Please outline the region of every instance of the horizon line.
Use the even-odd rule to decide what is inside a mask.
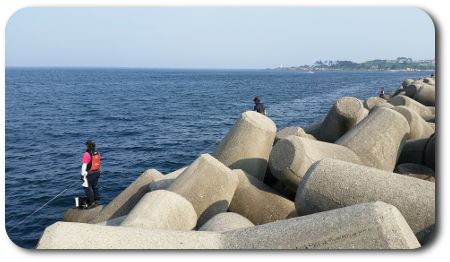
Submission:
[[[173,69],[194,70],[262,70],[271,69],[269,68],[193,68],[171,67],[149,67],[127,66],[22,66],[24,65],[16,66],[6,66],[5,64],[5,68],[102,68],[109,69],[107,68],[113,69],[117,68],[124,69]]]

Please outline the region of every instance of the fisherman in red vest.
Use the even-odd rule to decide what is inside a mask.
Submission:
[[[95,148],[95,142],[92,140],[88,140],[86,143],[87,149],[83,156],[82,161],[81,178],[83,181],[83,187],[88,198],[88,206],[85,208],[92,208],[98,206],[99,198],[98,180],[100,175],[100,153]],[[93,194],[90,189],[92,187]]]

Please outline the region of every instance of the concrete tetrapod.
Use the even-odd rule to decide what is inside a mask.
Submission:
[[[390,109],[381,107],[372,112],[356,126],[334,143],[349,148],[359,157],[364,165],[385,170],[392,172],[410,131],[409,125],[406,119],[399,113]]]
[[[413,97],[413,99],[426,106],[435,106],[435,87],[427,84],[425,84],[419,88]]]
[[[431,136],[434,132],[433,128],[416,112],[410,108],[405,106],[397,106],[393,108],[391,108],[391,109],[403,115],[406,119],[407,120],[410,127],[410,131],[408,136],[407,139],[412,139],[427,138]]]
[[[430,85],[435,86],[435,79],[430,77],[431,78],[426,78],[423,80],[425,84],[426,83]]]
[[[218,214],[213,217],[205,223],[202,227],[197,230],[200,231],[207,231],[224,232],[237,229],[251,227],[255,225],[252,222],[243,216],[239,214],[231,212],[225,212]]]
[[[409,163],[422,164],[424,160],[424,153],[428,142],[428,138],[424,138],[420,139],[414,139],[406,141],[406,142],[401,152],[397,162],[397,165],[405,163]]]
[[[199,228],[207,221],[216,214],[227,211],[236,189],[239,180],[234,172],[215,158],[208,154],[202,154],[183,172],[177,178],[166,190],[171,191],[180,195],[190,202],[193,206],[197,214],[197,228]]]
[[[401,212],[419,241],[423,245],[430,239],[434,232],[435,216],[435,183],[430,182],[390,172],[333,159],[324,159],[315,163],[308,171],[298,188],[295,202],[297,213],[301,215],[306,215],[354,205],[376,201],[381,201],[393,205]]]
[[[86,223],[95,224],[105,221],[122,216],[127,215],[145,193],[147,193],[147,186],[155,179],[160,178],[163,176],[158,170],[154,169],[149,169],[142,174],[113,200],[99,212],[97,216]],[[69,222],[73,222],[75,221],[62,220]]]
[[[427,180],[425,181],[435,182],[435,174],[434,170],[429,167],[422,165],[411,163],[406,163],[398,165],[397,165],[394,171],[396,173],[413,177],[420,179]]]
[[[158,229],[181,230],[188,231],[194,229],[197,223],[197,215],[191,203],[181,196],[172,192],[164,190],[157,190],[144,195],[135,207],[131,210],[126,219],[122,222],[120,226]]]
[[[405,92],[405,88],[413,82],[415,81],[412,79],[407,79],[402,82],[402,83],[394,93],[394,94],[390,96],[391,98],[396,96],[399,95],[403,95],[407,92]]]
[[[81,223],[63,222],[57,222],[46,228],[37,246],[37,249],[219,249],[223,247],[223,241],[224,237],[221,233],[206,231],[201,232],[195,231],[182,231],[155,229],[93,225]]]
[[[142,174],[113,200],[100,212],[98,217],[87,222],[91,224],[96,224],[100,222],[123,216],[128,214],[147,191],[148,185],[154,180],[163,177],[162,173],[155,169],[149,169]]]
[[[394,206],[379,202],[362,204],[312,215],[284,220],[253,227],[241,228],[221,233],[210,231],[184,231],[138,228],[102,226],[79,223],[58,222],[46,228],[38,244],[36,249],[312,249],[412,249],[420,246],[401,214]]]
[[[75,207],[73,207],[67,210],[63,216],[62,221],[67,222],[74,222],[85,223],[90,220],[97,218],[99,214],[104,207],[104,206],[101,205],[91,209],[82,209]]]
[[[273,175],[281,182],[294,192],[296,191],[300,182],[310,166],[316,161],[325,158],[333,158],[358,164],[363,164],[359,157],[351,150],[343,146],[325,142],[312,140],[295,136],[288,136],[287,138],[280,141],[274,146],[271,152],[269,160],[269,166]]]
[[[407,96],[403,95],[398,95],[388,100],[387,102],[395,106],[405,106],[409,107],[415,111],[420,115],[427,115],[432,114],[432,111],[426,106]]]
[[[315,137],[310,134],[305,133],[305,131],[301,128],[296,126],[292,126],[283,129],[277,132],[275,137],[274,144],[275,144],[280,140],[285,138],[290,135],[293,135],[301,137],[308,138],[313,140],[317,140]]]
[[[407,79],[403,81],[401,87],[405,88],[409,85],[415,81],[412,79]]]
[[[301,217],[293,218],[253,227],[224,232],[225,238],[224,242],[227,249],[413,249],[421,247],[402,215],[396,207],[382,202],[360,204]]]
[[[263,115],[253,111],[248,111],[243,113],[228,132],[211,155],[231,169],[241,169],[263,181],[271,148],[272,148],[276,132],[276,125],[271,119]]]
[[[333,143],[368,115],[369,111],[364,107],[362,102],[358,99],[353,97],[343,97],[338,99],[328,113],[323,122],[321,126],[319,134],[316,137],[316,139],[321,141]]]
[[[324,116],[318,121],[310,125],[306,126],[302,128],[305,132],[306,133],[311,135],[316,138],[316,137],[320,135],[322,125],[324,120],[326,116]]]
[[[425,165],[435,170],[435,135],[432,135],[428,140],[426,145],[424,159]]]
[[[241,170],[233,170],[239,180],[239,182],[229,207],[229,211],[237,213],[249,219],[253,224],[258,225],[297,216],[295,209],[294,202],[287,199],[282,196],[273,189],[266,185],[262,182],[252,176]]]
[[[120,225],[127,217],[127,215],[125,215],[123,216],[111,219],[106,221],[100,222],[94,225],[111,226],[120,226]]]
[[[370,112],[369,114],[377,109],[382,107],[385,108],[391,108],[395,107],[395,106],[389,103],[385,102],[386,103],[380,103],[375,105],[371,108],[369,112]]]
[[[365,100],[363,104],[366,109],[370,111],[374,106],[378,104],[382,104],[388,102],[384,99],[379,97],[369,97],[369,98]]]
[[[148,192],[150,192],[158,190],[163,190],[170,186],[175,180],[187,167],[184,167],[182,168],[172,172],[165,175],[161,178],[156,179],[151,183],[148,186]]]
[[[405,89],[403,88],[405,88],[402,84],[401,87],[400,85],[396,91],[395,91],[393,95],[391,95],[391,98],[396,96],[400,94],[404,94],[405,93]]]
[[[405,96],[407,96],[411,98],[413,98],[413,97],[417,91],[418,90],[424,85],[424,82],[418,81],[414,81],[406,87],[405,88]]]

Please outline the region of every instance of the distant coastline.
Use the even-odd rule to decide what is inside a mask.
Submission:
[[[420,60],[414,61],[410,58],[400,57],[395,60],[384,60],[378,59],[361,63],[355,63],[351,61],[339,61],[341,60],[333,61],[316,61],[314,65],[309,65],[285,67],[281,66],[273,69],[269,68],[265,70],[288,71],[382,71],[405,72],[417,71],[422,72],[431,72],[435,71],[435,59],[429,60]]]
[[[293,67],[295,68],[278,68],[270,69],[272,68],[267,68],[264,70],[275,71],[307,71],[305,72],[312,71],[380,71],[387,72],[385,71],[394,72],[435,72],[435,69],[429,69],[425,70],[419,69],[413,69],[409,70],[405,69],[397,70],[377,69],[339,69],[319,68],[314,68],[316,67],[308,68],[297,68]]]

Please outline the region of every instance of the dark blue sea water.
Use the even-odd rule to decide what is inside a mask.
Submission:
[[[209,70],[89,68],[5,68],[5,228],[7,232],[22,221],[26,220],[8,233],[11,241],[20,247],[34,249],[45,228],[61,219],[66,211],[74,205],[74,197],[83,196],[82,181],[76,182],[80,177],[81,161],[87,139],[94,139],[102,156],[102,172],[99,183],[102,188],[100,204],[106,205],[147,169],[154,168],[165,174],[191,164],[201,153],[212,153],[219,141],[223,138],[242,112],[254,109],[253,97],[259,96],[267,111],[267,116],[273,120],[279,130],[289,126],[304,126],[314,123],[327,113],[337,99],[344,96],[352,96],[363,100],[376,95],[383,86],[387,92],[396,90],[406,78],[429,77],[429,72],[316,72],[312,74],[294,71],[236,70]],[[30,217],[25,219],[73,183],[77,184]]]

